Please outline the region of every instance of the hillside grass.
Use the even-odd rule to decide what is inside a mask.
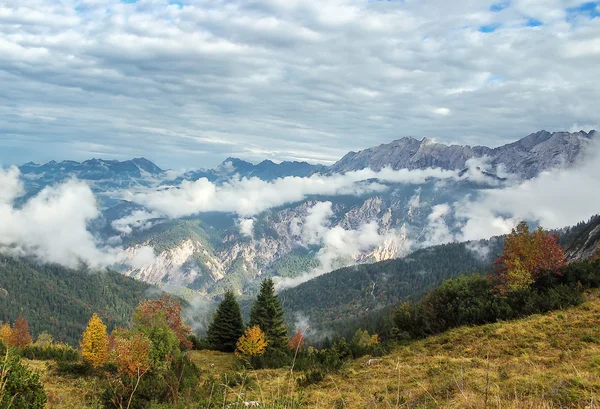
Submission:
[[[223,382],[222,373],[231,376],[241,372],[247,378],[242,384],[227,387],[227,402],[255,400],[274,408],[528,408],[598,408],[600,400],[600,292],[588,293],[588,301],[579,306],[515,321],[455,329],[440,335],[398,346],[393,353],[367,365],[368,356],[346,365],[339,374],[328,375],[320,384],[299,388],[294,380],[303,374],[289,369],[251,371],[234,369],[235,359],[233,355],[209,351],[192,351],[189,356],[203,371],[201,382]],[[28,365],[40,373],[48,394],[49,408],[96,408],[97,381],[92,378],[81,379],[53,376],[42,361],[26,361]]]

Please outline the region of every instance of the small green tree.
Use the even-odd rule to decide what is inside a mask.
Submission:
[[[284,313],[279,300],[275,292],[273,280],[269,278],[261,282],[261,288],[256,301],[251,309],[249,327],[259,326],[264,333],[268,342],[268,349],[287,350],[288,339],[287,330],[284,318]]]
[[[219,305],[208,328],[207,335],[209,342],[214,349],[226,352],[234,352],[236,348],[236,344],[238,340],[244,333],[243,319],[239,305],[232,291],[226,291],[224,298]]]

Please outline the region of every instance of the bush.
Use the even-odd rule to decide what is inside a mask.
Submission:
[[[4,345],[0,341],[0,382],[4,387],[2,392],[0,392],[0,407],[5,408],[17,408],[40,409],[46,406],[46,397],[44,389],[39,379],[39,376],[23,366],[19,357],[10,353]]]
[[[320,383],[321,381],[325,379],[326,374],[323,370],[319,369],[313,369],[315,370],[310,370],[306,372],[304,376],[296,379],[297,384],[301,387],[306,387]]]
[[[280,368],[291,364],[292,360],[292,357],[289,350],[271,349],[267,349],[265,353],[262,355],[252,357],[247,361],[252,368],[255,369],[276,368]]]
[[[70,346],[65,344],[61,344],[51,343],[43,346],[32,344],[26,347],[23,351],[23,356],[29,359],[44,360],[53,360],[58,361],[71,362],[79,360],[79,354],[77,350]]]
[[[197,336],[193,334],[191,334],[188,338],[192,345],[192,349],[195,350],[205,350],[210,349],[210,343],[204,338],[200,338]]]
[[[94,371],[93,368],[89,362],[85,361],[70,362],[68,361],[56,361],[56,365],[55,369],[57,374],[62,376],[83,377],[92,375]]]

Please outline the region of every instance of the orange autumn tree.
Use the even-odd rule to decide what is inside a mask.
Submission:
[[[191,328],[185,325],[181,316],[182,307],[177,299],[168,295],[166,295],[158,299],[142,301],[135,310],[133,319],[135,324],[147,327],[151,327],[153,323],[163,315],[169,328],[175,333],[180,342],[180,346],[186,348],[191,348],[192,344],[188,337],[191,333]]]
[[[120,374],[131,376],[141,376],[147,372],[150,368],[151,363],[150,356],[151,342],[149,338],[143,334],[136,333],[128,337],[122,336],[118,336],[114,339],[113,356],[114,361]]]
[[[19,315],[12,329],[12,333],[10,339],[9,344],[14,347],[19,348],[24,348],[32,343],[32,338],[30,334],[27,320],[21,315]]]
[[[246,358],[263,355],[268,344],[265,338],[265,335],[258,325],[247,328],[245,332],[239,340],[238,339],[235,355],[241,358]]]
[[[531,233],[527,222],[522,222],[506,236],[503,251],[496,263],[496,273],[497,289],[504,293],[526,288],[532,284],[543,275],[556,275],[561,274],[561,269],[566,266],[566,258],[562,249],[557,241],[557,237],[539,228]]]
[[[81,343],[82,357],[87,361],[95,368],[100,367],[106,363],[109,355],[108,346],[109,342],[106,327],[99,316],[95,312],[89,321],[86,329],[83,334]]]
[[[288,348],[293,351],[300,349],[300,348],[306,344],[304,337],[304,335],[300,329],[297,329],[295,334],[291,337],[289,342],[288,344]]]

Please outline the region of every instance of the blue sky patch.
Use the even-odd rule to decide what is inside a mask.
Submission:
[[[507,2],[503,2],[492,4],[491,8],[490,6],[490,11],[494,12],[498,12],[503,10],[509,7],[510,6],[510,2],[506,1]]]
[[[581,15],[586,16],[591,19],[598,17],[600,17],[599,7],[600,5],[600,1],[595,1],[593,2],[587,2],[575,7],[567,8],[567,19],[570,20],[575,18]]]
[[[500,24],[490,24],[488,25],[480,26],[478,30],[479,31],[485,33],[491,33],[497,30],[500,26]]]
[[[541,21],[534,18],[530,18],[526,21],[525,25],[528,27],[535,27],[542,26],[543,24]]]

